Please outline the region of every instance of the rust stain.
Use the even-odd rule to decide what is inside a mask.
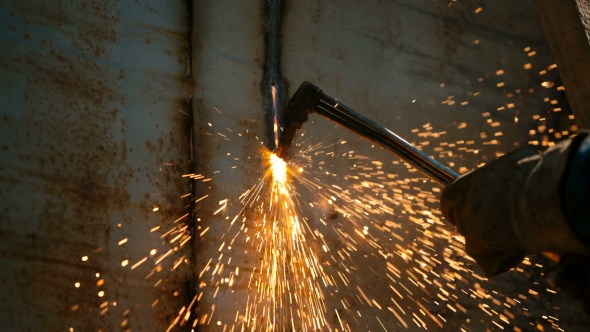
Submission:
[[[151,148],[146,168],[130,168],[129,154],[134,150],[128,146],[129,126],[125,115],[128,96],[124,96],[122,83],[128,75],[125,69],[117,68],[119,54],[114,54],[121,34],[116,29],[122,18],[116,1],[91,0],[87,1],[20,1],[9,6],[8,15],[16,23],[6,28],[20,41],[0,40],[0,47],[11,51],[0,53],[0,66],[4,76],[0,85],[8,93],[12,108],[0,117],[0,194],[4,198],[0,208],[0,260],[7,264],[0,273],[0,282],[9,290],[0,292],[1,303],[16,303],[0,310],[11,318],[0,318],[3,328],[19,330],[42,326],[46,330],[65,330],[71,326],[78,326],[88,330],[114,331],[116,320],[100,314],[100,305],[107,299],[97,296],[97,281],[105,277],[106,283],[101,289],[114,298],[129,299],[128,294],[120,289],[131,285],[130,280],[144,278],[123,274],[112,269],[122,252],[108,252],[109,244],[120,239],[113,237],[115,225],[143,222],[155,199],[148,195],[138,202],[131,197],[129,187],[132,183],[155,183],[164,202],[161,215],[162,225],[185,207],[178,198],[180,189],[191,190],[179,174],[188,171],[188,156],[182,155],[189,149],[184,116],[179,110],[187,109],[179,100],[177,109],[169,110],[172,131],[146,143]],[[179,309],[170,305],[187,295],[181,292],[174,296],[175,273],[159,287],[141,290],[166,304],[154,309],[154,315],[160,315],[161,328],[168,325]],[[171,59],[187,62],[187,48],[184,44]],[[159,29],[156,33],[187,39],[183,33]],[[179,73],[176,86],[162,86],[167,89],[178,89],[182,92],[184,78]],[[130,321],[120,327],[134,327],[138,318],[128,314]],[[154,170],[150,165],[168,163],[174,166]],[[82,256],[89,256],[88,261],[82,261]],[[74,288],[78,281],[83,287]]]
[[[5,114],[2,129],[14,134],[11,148],[18,160],[11,171],[3,176],[13,188],[27,188],[33,192],[22,198],[35,200],[32,211],[21,211],[22,204],[17,201],[3,209],[3,225],[10,229],[23,222],[30,223],[29,230],[25,235],[3,230],[0,234],[0,241],[5,245],[3,258],[25,262],[11,274],[16,282],[18,297],[27,311],[20,314],[26,316],[44,313],[36,319],[50,330],[64,329],[67,320],[91,327],[111,329],[98,315],[78,315],[78,310],[99,310],[100,299],[92,287],[83,287],[73,292],[75,281],[87,286],[94,284],[92,273],[104,270],[102,266],[103,255],[92,255],[91,264],[83,264],[80,258],[109,243],[111,230],[109,213],[122,212],[129,204],[129,196],[125,189],[133,171],[119,171],[126,162],[124,142],[115,138],[117,129],[126,130],[118,121],[124,100],[117,92],[119,77],[123,74],[98,63],[85,55],[108,56],[109,45],[117,40],[112,27],[118,19],[118,13],[103,1],[43,3],[21,2],[10,10],[10,16],[29,26],[46,26],[57,30],[71,48],[69,52],[42,38],[36,39],[42,50],[11,46],[12,53],[3,52],[0,61],[9,80],[24,80],[27,87],[35,87],[22,92],[24,101],[19,116]],[[77,305],[79,309],[72,311],[72,305]],[[30,39],[30,35],[20,33]]]
[[[84,2],[62,1],[45,2],[31,1],[20,1],[10,12],[10,16],[28,24],[51,27],[53,29],[59,29],[61,34],[69,41],[76,50],[98,56],[105,56],[108,52],[108,45],[116,41],[116,33],[113,27],[120,17],[120,11],[115,9],[111,2],[106,1],[93,0]],[[69,29],[74,26],[77,29]]]

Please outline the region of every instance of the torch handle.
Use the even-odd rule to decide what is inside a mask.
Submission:
[[[375,143],[398,156],[413,167],[434,181],[444,186],[448,184],[457,178],[458,174],[427,155],[388,129],[380,125],[327,95],[320,90],[317,96],[317,103],[313,111]]]

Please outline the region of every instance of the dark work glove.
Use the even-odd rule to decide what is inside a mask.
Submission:
[[[522,261],[525,257],[526,249],[514,232],[511,219],[513,204],[510,192],[516,187],[522,186],[531,170],[531,165],[519,165],[520,160],[537,155],[537,151],[530,149],[519,149],[489,163],[482,167],[460,177],[444,189],[440,200],[442,213],[447,220],[457,227],[458,232],[465,237],[467,254],[471,256],[488,276],[493,276],[508,270]]]
[[[527,251],[536,252],[549,252],[561,255],[566,254],[590,255],[589,244],[585,243],[578,229],[584,229],[568,218],[569,211],[586,212],[586,208],[570,209],[567,203],[575,199],[565,199],[570,191],[568,183],[577,183],[569,173],[576,174],[574,165],[584,146],[583,141],[588,137],[588,133],[582,131],[574,138],[563,141],[540,154],[529,148],[519,149],[495,160],[482,167],[460,177],[444,189],[441,198],[441,211],[447,220],[465,237],[466,251],[478,264],[488,276],[493,276],[508,270],[520,262]],[[582,226],[590,222],[589,218],[581,217]],[[587,158],[581,158],[584,166]],[[579,198],[577,194],[571,197]]]

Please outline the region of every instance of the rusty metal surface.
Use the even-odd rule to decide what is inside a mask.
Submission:
[[[190,250],[183,247],[156,265],[156,259],[173,247],[160,237],[185,211],[185,203],[179,196],[190,191],[189,183],[181,177],[190,167],[185,99],[191,92],[190,84],[184,83],[188,70],[188,18],[184,2],[178,1],[5,1],[0,4],[0,187],[0,311],[2,330],[35,331],[79,330],[108,331],[119,329],[163,330],[169,325],[187,300],[186,263],[172,271],[172,263],[184,255],[190,258]]]

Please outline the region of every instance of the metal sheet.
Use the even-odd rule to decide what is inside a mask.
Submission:
[[[292,93],[306,79],[323,88],[326,93],[384,125],[461,174],[514,148],[528,144],[547,145],[572,131],[573,120],[562,116],[568,109],[532,2],[495,1],[482,6],[475,2],[399,1],[301,1],[287,1],[283,29],[282,72]],[[325,302],[325,323],[333,329],[358,331],[431,329],[458,330],[463,327],[474,331],[516,326],[526,329],[531,322],[550,328],[544,316],[567,317],[564,328],[585,324],[579,310],[565,298],[547,292],[539,277],[541,259],[535,258],[493,283],[487,282],[471,260],[461,253],[463,245],[437,211],[437,196],[441,188],[410,171],[394,157],[313,114],[298,141],[302,146],[292,148],[303,171],[292,183],[299,188],[300,215],[309,231],[305,245],[315,252],[325,274],[316,279]],[[262,3],[244,4],[228,1],[201,1],[195,8],[194,70],[198,93],[194,103],[199,205],[196,248],[199,283],[199,322],[201,330],[266,329],[270,317],[250,312],[252,301],[260,301],[259,311],[269,299],[260,296],[260,285],[268,285],[253,268],[259,266],[264,253],[253,243],[265,219],[253,208],[240,215],[243,205],[239,196],[255,186],[267,168],[260,146],[267,144],[260,88],[263,64]],[[546,308],[535,292],[554,300],[555,308]],[[297,321],[293,330],[320,329]],[[481,307],[502,312],[491,317]],[[514,303],[526,297],[526,309]],[[293,328],[277,324],[275,329]],[[274,301],[281,308],[290,306]]]
[[[266,136],[266,124],[263,111],[259,85],[262,79],[262,66],[264,47],[261,27],[262,3],[225,1],[200,1],[194,8],[194,71],[196,86],[196,95],[194,100],[196,173],[204,176],[196,184],[198,204],[196,237],[197,271],[199,275],[199,329],[205,331],[219,329],[230,330],[230,326],[242,322],[249,296],[255,293],[248,286],[253,266],[260,256],[248,243],[244,243],[242,238],[233,245],[232,238],[239,229],[238,225],[228,232],[231,220],[242,208],[239,197],[244,192],[255,185],[260,178],[261,142]],[[225,279],[234,276],[235,280],[232,288]],[[222,205],[227,198],[227,208],[216,213]],[[252,229],[256,220],[248,220],[248,227]]]
[[[7,1],[0,3],[0,105],[0,194],[0,266],[0,302],[0,324],[6,330],[65,330],[164,329],[171,323],[187,300],[186,264],[172,271],[172,263],[183,256],[190,258],[190,250],[182,247],[157,264],[156,259],[175,246],[161,237],[187,209],[181,195],[190,191],[189,182],[181,176],[190,169],[189,135],[186,129],[187,107],[183,102],[192,91],[184,79],[188,73],[188,17],[184,2],[164,1],[117,2],[119,1]]]

